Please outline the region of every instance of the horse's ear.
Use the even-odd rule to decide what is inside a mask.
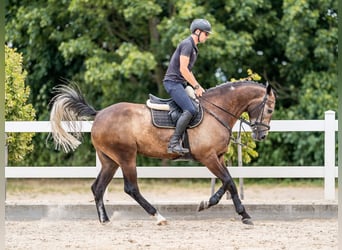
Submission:
[[[271,84],[267,83],[269,82],[267,80],[266,85],[267,94],[270,95],[272,88]]]

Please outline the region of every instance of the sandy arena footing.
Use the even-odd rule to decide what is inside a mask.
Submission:
[[[245,203],[245,208],[252,218],[256,220],[285,220],[308,219],[337,219],[338,209],[338,204],[335,202],[297,202],[271,203]],[[94,202],[85,203],[65,204],[67,203],[51,204],[27,203],[21,202],[19,203],[8,203],[6,206],[6,220],[13,220],[17,221],[26,220],[82,220],[97,219],[97,214]],[[154,205],[162,215],[168,219],[174,220],[179,219],[201,220],[208,219],[226,219],[233,218],[237,219],[240,217],[235,213],[235,209],[232,203],[227,201],[223,204],[219,204],[205,211],[197,212],[197,204],[193,202],[179,202],[175,203],[165,202],[160,202]],[[146,212],[137,204],[128,202],[126,203],[107,203],[106,208],[109,216],[117,218],[132,219],[150,219]]]

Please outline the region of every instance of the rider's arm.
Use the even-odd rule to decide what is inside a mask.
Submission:
[[[190,59],[189,57],[182,55],[180,57],[180,71],[185,80],[195,89],[195,92],[197,96],[201,96],[204,91],[204,90],[197,81],[192,72],[190,71],[189,71],[188,67]]]

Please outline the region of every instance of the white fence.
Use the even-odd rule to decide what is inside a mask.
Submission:
[[[324,166],[285,166],[241,167],[230,167],[229,171],[234,178],[324,178],[324,195],[325,199],[335,199],[335,179],[338,175],[338,169],[335,165],[335,149],[336,151],[335,133],[338,129],[338,122],[335,118],[335,111],[325,111],[325,120],[277,120],[271,121],[271,132],[324,132]],[[100,163],[97,158],[95,166],[77,166],[79,167],[63,166],[33,167],[26,166],[24,167],[5,167],[5,178],[95,178],[100,168]],[[167,167],[163,166],[157,167],[146,167],[138,166],[138,176],[141,178],[213,178],[214,176],[208,171],[206,167]],[[17,122],[9,121],[5,123],[5,132],[50,132],[51,129],[49,121]],[[92,124],[92,122],[79,122],[83,132],[90,132]],[[115,178],[122,178],[122,173],[120,169],[116,173]],[[238,131],[238,123],[233,129],[233,131]],[[251,131],[246,126],[245,131]]]

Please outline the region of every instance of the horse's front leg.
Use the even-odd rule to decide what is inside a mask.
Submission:
[[[228,189],[230,193],[237,213],[242,216],[242,222],[245,224],[249,225],[253,225],[253,223],[250,216],[249,215],[246,211],[245,207],[243,206],[238,194],[236,186],[233,180],[230,175],[229,175],[228,188]],[[229,174],[229,171],[228,173]]]
[[[242,216],[242,221],[244,224],[253,225],[253,221],[252,223],[251,218],[249,215],[246,211],[245,207],[243,206],[241,201],[238,195],[237,190],[235,184],[231,178],[228,180],[223,182],[223,184],[218,190],[209,200],[210,201],[202,201],[198,207],[198,211],[201,211],[215,205],[219,202],[226,191],[229,190],[230,193],[237,213]]]
[[[207,165],[208,169],[222,181],[222,185],[214,195],[210,197],[209,201],[202,201],[198,207],[198,211],[201,211],[215,205],[219,202],[226,191],[228,190],[230,193],[237,213],[242,216],[242,222],[245,224],[253,225],[251,218],[245,209],[238,195],[237,189],[235,184],[226,167],[218,159],[215,162],[215,164]]]

